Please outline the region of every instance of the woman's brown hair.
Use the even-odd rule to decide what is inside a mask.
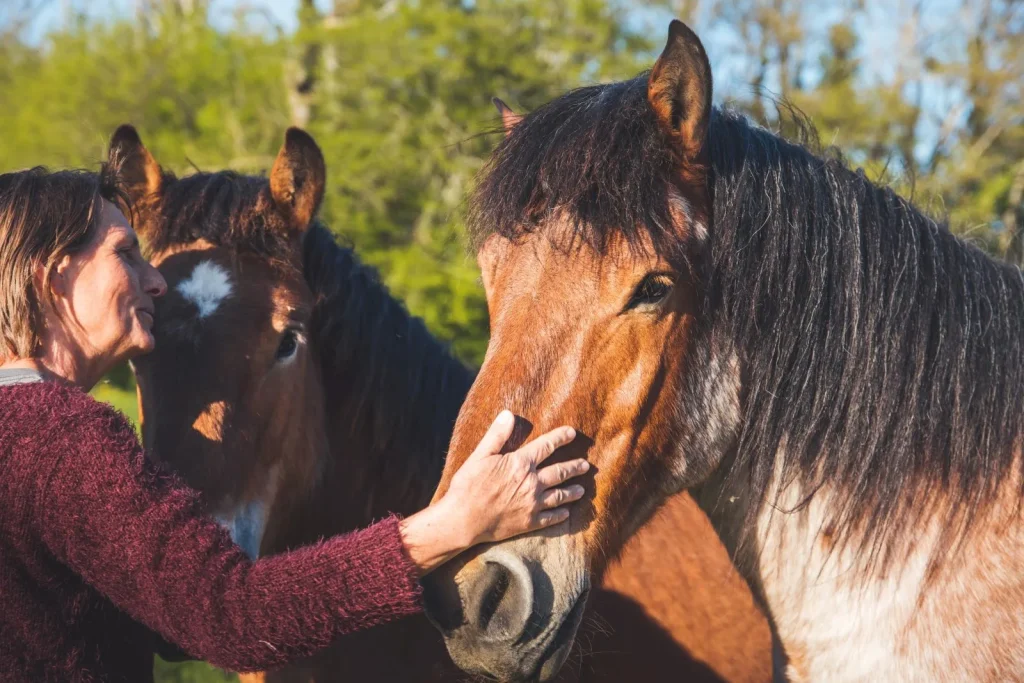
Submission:
[[[117,203],[123,208],[127,207],[126,197],[116,183],[116,170],[108,166],[100,173],[78,170],[50,172],[42,167],[0,175],[0,360],[35,357],[41,342],[43,319],[39,296],[50,293],[49,281],[54,268],[63,258],[84,248],[95,234],[102,199]],[[35,274],[41,265],[43,270],[42,291],[36,291]]]

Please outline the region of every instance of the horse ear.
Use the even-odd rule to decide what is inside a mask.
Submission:
[[[164,180],[162,171],[155,159],[142,142],[135,128],[129,124],[122,124],[113,134],[109,144],[106,170],[118,179],[132,203],[133,207],[144,207],[147,199],[159,197],[163,190]]]
[[[325,162],[321,151],[311,136],[301,129],[293,127],[286,132],[285,141],[270,171],[270,188],[273,201],[293,231],[301,233],[309,227],[320,206],[324,195],[326,179]]]
[[[681,21],[673,20],[670,25],[667,44],[651,71],[648,82],[648,100],[664,129],[669,132],[679,145],[685,159],[689,161],[701,161],[712,109],[712,78],[710,64],[703,46],[696,34]]]
[[[495,96],[492,101],[501,116],[506,136],[511,133],[512,129],[523,119],[522,115],[517,114],[500,99]]]

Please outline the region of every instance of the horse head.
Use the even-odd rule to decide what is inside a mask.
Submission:
[[[314,297],[303,277],[302,244],[324,193],[325,162],[313,139],[299,129],[290,129],[267,179],[225,172],[193,174],[179,179],[161,168],[130,125],[117,129],[110,142],[110,164],[116,164],[132,205],[127,207],[152,259],[168,282],[168,294],[156,302],[156,351],[135,361],[143,437],[151,457],[170,466],[203,493],[208,506],[251,557],[275,542],[267,520],[282,525],[299,501],[294,492],[313,489],[327,448],[323,419],[323,395],[319,360],[310,342]]]
[[[508,448],[562,423],[576,426],[579,436],[563,457],[587,456],[593,467],[586,498],[574,508],[567,524],[468,552],[428,578],[427,610],[446,638],[450,654],[464,669],[510,680],[551,679],[566,658],[580,622],[589,591],[609,559],[668,496],[708,476],[737,422],[735,365],[716,355],[701,324],[703,249],[710,219],[705,143],[711,112],[711,72],[701,41],[681,22],[672,22],[666,48],[648,75],[627,82],[574,91],[520,119],[500,105],[507,132],[484,173],[473,202],[472,215],[491,322],[491,340],[484,362],[459,416],[438,497],[487,427],[489,417],[506,407],[522,417]]]

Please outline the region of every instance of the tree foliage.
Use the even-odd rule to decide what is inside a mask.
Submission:
[[[47,0],[20,0],[23,11],[0,16],[6,34],[0,53],[0,168],[89,165],[101,160],[108,134],[123,121],[135,123],[158,158],[177,172],[225,167],[256,173],[268,168],[287,125],[302,125],[315,135],[328,158],[330,184],[322,215],[327,223],[382,272],[392,289],[466,360],[479,361],[486,343],[486,315],[475,266],[462,241],[462,207],[474,175],[498,137],[491,97],[498,94],[518,109],[531,109],[573,86],[632,75],[649,64],[661,41],[664,21],[673,11],[688,18],[706,38],[715,67],[731,62],[733,77],[718,84],[719,96],[785,133],[793,120],[775,111],[779,100],[805,113],[824,142],[836,144],[871,176],[891,178],[936,213],[948,214],[956,227],[996,252],[1020,261],[1024,175],[1022,7],[1018,2],[995,0],[931,9],[926,2],[751,0],[627,3],[610,0],[570,0],[554,3],[531,0],[346,0],[298,2],[295,31],[285,31],[240,1],[146,0],[129,13],[102,16],[70,13],[39,41],[24,39],[24,20]]]
[[[733,93],[738,105],[756,117],[785,131],[790,120],[771,111],[777,101],[793,105],[808,116],[823,143],[836,144],[853,164],[863,167],[870,177],[891,182],[937,216],[949,218],[953,229],[992,251],[1019,264],[1024,263],[1024,247],[1020,238],[1024,217],[1024,4],[1011,0],[984,0],[947,3],[921,0],[840,0],[710,0],[695,7],[705,26],[721,31],[724,43],[739,51],[740,82],[753,86]]]

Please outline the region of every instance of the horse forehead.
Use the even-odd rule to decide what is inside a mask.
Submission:
[[[224,301],[234,293],[235,287],[231,274],[226,268],[211,259],[203,259],[196,264],[188,275],[177,284],[176,290],[183,298],[196,306],[199,319],[206,318],[214,314],[221,306]]]
[[[670,270],[668,263],[650,248],[643,245],[631,245],[622,237],[612,236],[599,247],[565,234],[546,235],[539,232],[526,239],[504,245],[495,274],[495,288],[502,291],[501,297],[516,308],[542,293],[555,294],[548,303],[589,301],[595,304],[606,299],[619,297],[623,288],[632,286],[639,275],[655,270]]]

